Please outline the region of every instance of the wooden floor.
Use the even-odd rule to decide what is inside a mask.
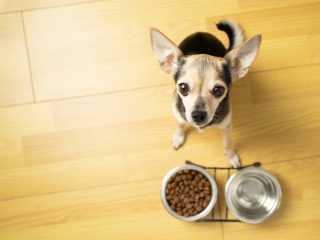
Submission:
[[[193,1],[66,0],[0,0],[0,240],[65,240],[174,239],[229,240],[254,239],[293,240],[298,239],[319,240],[320,232],[320,49],[320,2],[311,0],[271,0],[261,4],[257,0]],[[240,21],[248,37],[261,33],[263,38],[260,54],[249,75],[234,85],[233,92],[234,128],[233,142],[245,165],[258,160],[279,179],[283,190],[283,201],[280,210],[271,220],[259,225],[250,225],[242,223],[187,223],[172,218],[161,205],[159,194],[161,180],[168,170],[183,163],[187,159],[205,165],[228,166],[224,157],[219,131],[211,129],[201,134],[191,129],[185,146],[177,152],[171,148],[171,134],[176,126],[171,111],[171,96],[174,85],[172,80],[160,70],[151,50],[148,31],[150,26],[159,28],[176,42],[194,31],[211,31],[226,43],[227,39],[224,33],[215,29],[214,23],[226,17]],[[225,174],[219,174],[220,214],[224,215],[223,188],[226,179]]]

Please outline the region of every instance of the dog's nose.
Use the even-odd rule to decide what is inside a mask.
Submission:
[[[191,114],[192,118],[195,123],[199,123],[199,124],[204,122],[207,116],[207,113],[203,111],[193,111]]]

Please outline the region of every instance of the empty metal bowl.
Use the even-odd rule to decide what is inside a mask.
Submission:
[[[281,200],[281,190],[280,185],[276,178],[268,172],[258,167],[249,167],[241,170],[237,173],[231,176],[226,185],[225,194],[226,203],[230,211],[240,220],[247,223],[260,223],[271,217],[275,211],[279,208]]]
[[[214,178],[207,171],[200,167],[188,164],[181,166],[172,169],[167,173],[163,179],[161,187],[161,191],[160,194],[162,202],[166,210],[173,216],[181,220],[188,221],[190,222],[199,220],[203,218],[209,214],[213,208],[217,201],[218,192],[217,190],[217,186]],[[201,212],[196,215],[188,217],[186,217],[179,215],[173,210],[172,210],[167,201],[166,194],[166,187],[169,181],[176,173],[181,171],[184,170],[194,170],[203,174],[208,180],[211,186],[211,199],[207,207]]]

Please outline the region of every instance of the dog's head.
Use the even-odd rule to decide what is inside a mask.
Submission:
[[[184,56],[182,52],[175,44],[159,31],[155,29],[151,29],[151,39],[153,50],[157,59],[159,60],[161,68],[175,79],[176,85],[176,89],[181,99],[185,109],[185,116],[187,121],[199,128],[204,128],[212,123],[219,107],[226,101],[228,101],[229,91],[232,83],[237,80],[246,75],[251,65],[257,56],[261,40],[261,36],[257,35],[236,48],[227,53],[224,58],[211,56],[204,54],[200,54]]]

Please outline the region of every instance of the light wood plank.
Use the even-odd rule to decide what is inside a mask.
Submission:
[[[105,1],[103,0],[30,0],[26,1],[18,0],[0,0],[0,13],[3,13],[15,11],[30,11],[45,8],[62,7],[70,5],[79,4],[84,4],[97,1]],[[223,1],[227,4],[231,3],[236,6],[239,6],[241,10],[256,10],[281,7],[284,6],[288,6],[297,5],[301,4],[301,0],[289,1],[290,0],[276,1],[269,1],[267,5],[262,5],[253,0],[244,0],[232,1]],[[214,11],[214,9],[208,9],[210,3],[205,4],[205,2],[199,6],[200,5],[194,5],[193,1],[188,2],[184,1],[162,1],[162,4],[168,6],[169,9],[171,9],[172,5],[180,5],[180,8],[185,6],[181,4],[192,4],[189,11],[194,9],[194,7],[199,8],[196,10],[204,11],[208,10]],[[126,4],[131,3],[126,0],[118,1],[116,2],[121,2],[121,4]],[[309,3],[318,2],[318,0],[308,0],[303,3]],[[217,7],[220,6],[220,2],[213,2]],[[132,2],[139,7],[140,3],[138,2]]]
[[[18,12],[17,14],[0,15],[0,32],[1,34],[0,41],[0,106],[1,106],[25,103],[29,103],[33,101],[33,97],[31,85],[30,75],[28,67],[28,61],[25,46],[25,41],[21,16]]]
[[[320,104],[319,94],[320,90],[317,77],[315,73],[319,71],[319,65],[312,65],[304,67],[293,68],[249,74],[247,78],[243,79],[236,83],[233,89],[233,111],[234,127],[235,131],[239,130],[243,134],[252,136],[257,134],[263,136],[281,133],[295,132],[314,129],[316,134],[319,130],[320,126],[320,118],[318,111]]]
[[[18,106],[6,108],[0,108],[0,169],[5,169],[18,167],[22,167],[24,164],[24,156],[22,144],[21,140],[22,136],[52,131],[54,130],[54,124],[52,115],[51,104],[38,104],[36,105],[28,105]]]
[[[309,50],[310,46],[309,39],[318,38],[320,29],[318,23],[320,20],[319,10],[320,12],[320,3],[315,3],[297,6],[263,10],[252,11],[248,12],[234,13],[222,16],[220,15],[208,18],[207,24],[210,31],[216,33],[215,24],[222,18],[230,18],[234,19],[241,24],[248,39],[257,34],[262,34],[262,42],[259,54],[257,60],[254,64],[252,70],[257,71],[309,64],[311,62],[315,63],[319,57],[320,53],[316,47]],[[218,37],[224,33],[217,33]],[[278,16],[276,17],[269,17],[271,16]]]
[[[15,11],[30,10],[41,8],[52,7],[54,7],[69,4],[83,3],[86,2],[95,1],[93,0],[26,0],[1,0],[0,3],[0,13],[5,12],[3,13]]]
[[[184,164],[185,160],[191,160],[204,165],[211,165],[213,164],[223,166],[227,164],[222,152],[222,146],[217,142],[207,141],[207,144],[193,144],[178,151],[171,150],[171,145],[164,149],[151,149],[139,152],[130,152],[129,150],[120,155],[87,158],[81,157],[75,161],[71,161],[67,159],[54,164],[40,164],[25,168],[1,170],[0,179],[1,185],[0,194],[0,199],[10,199],[29,196],[88,188],[138,181],[147,179],[162,178],[167,171],[175,166]],[[211,156],[207,153],[209,148]],[[41,184],[38,183],[41,178]]]
[[[0,219],[1,239],[18,239],[26,235],[31,239],[99,239],[103,238],[110,239],[126,239],[129,237],[133,239],[172,239],[172,235],[176,239],[185,239],[186,235],[192,238],[211,239],[213,235],[217,239],[222,239],[221,227],[219,223],[213,225],[207,224],[192,224],[183,222],[174,218],[165,211],[159,199],[160,178],[157,180],[140,182],[128,184],[124,184],[101,188],[29,198],[19,199],[0,203],[0,208],[2,213]]]
[[[95,158],[95,157],[121,155],[125,154],[124,150],[128,149],[127,154],[154,149],[158,150],[171,148],[170,138],[174,123],[167,124],[169,120],[166,118],[161,120],[136,123],[87,129],[66,131],[54,133],[36,135],[23,138],[23,143],[26,165],[37,165],[61,162],[62,161],[73,161],[78,159]],[[273,160],[278,159],[284,160],[292,158],[297,158],[315,156],[320,155],[319,149],[314,149],[313,144],[318,144],[319,140],[318,136],[320,128],[310,129],[295,129],[288,132],[288,128],[281,129],[281,125],[264,124],[265,128],[259,130],[263,123],[255,123],[244,128],[235,128],[234,137],[234,142],[235,146],[240,152],[246,162],[258,157],[266,161],[273,161],[266,156],[273,153]],[[212,129],[203,134],[199,134],[194,131],[189,136],[186,148],[195,143],[209,146],[215,143],[221,144],[221,140],[217,130]],[[213,151],[207,149],[208,154]],[[219,157],[221,154],[211,156]],[[217,135],[212,135],[214,130]],[[295,139],[295,141],[290,141],[290,139]],[[255,130],[254,134],[250,133]]]
[[[85,97],[60,101],[53,102],[52,107],[53,115],[56,128],[60,130],[67,130],[72,129],[115,124],[122,123],[127,123],[150,120],[151,122],[158,118],[170,117],[172,114],[171,105],[172,107],[172,94],[174,90],[174,83],[168,82],[168,86],[163,86],[151,88],[141,89],[133,91],[116,92],[116,93]]]
[[[252,101],[257,104],[261,103],[265,103],[276,104],[275,102],[291,101],[293,98],[297,105],[301,101],[308,99],[312,99],[318,97],[320,92],[320,87],[318,77],[316,73],[320,71],[320,66],[318,63],[317,65],[309,66],[298,68],[278,70],[275,70],[262,73],[252,73],[250,76],[250,80],[252,97]]]
[[[166,118],[162,122],[156,121],[152,123],[150,121],[144,122],[110,126],[92,128],[58,132],[23,137],[22,141],[24,148],[25,160],[27,165],[47,164],[62,161],[75,160],[85,158],[93,158],[106,155],[117,155],[127,149],[131,152],[137,152],[143,149],[163,148],[170,145],[165,141],[161,141],[167,138],[171,128],[170,126],[162,123],[168,122]],[[152,130],[158,128],[157,134]],[[162,125],[159,128],[159,123]]]
[[[299,7],[294,5],[299,5],[309,3],[317,3],[320,1],[318,0],[308,0],[304,1],[298,0],[293,0],[289,1],[285,0],[281,1],[275,0],[269,0],[268,3],[269,4],[260,4],[262,3],[254,0],[238,0],[238,2],[239,6],[242,11],[246,11],[250,10],[250,11],[254,10],[258,10],[272,8],[276,8],[292,6],[292,5],[295,6],[296,8],[300,8]]]

